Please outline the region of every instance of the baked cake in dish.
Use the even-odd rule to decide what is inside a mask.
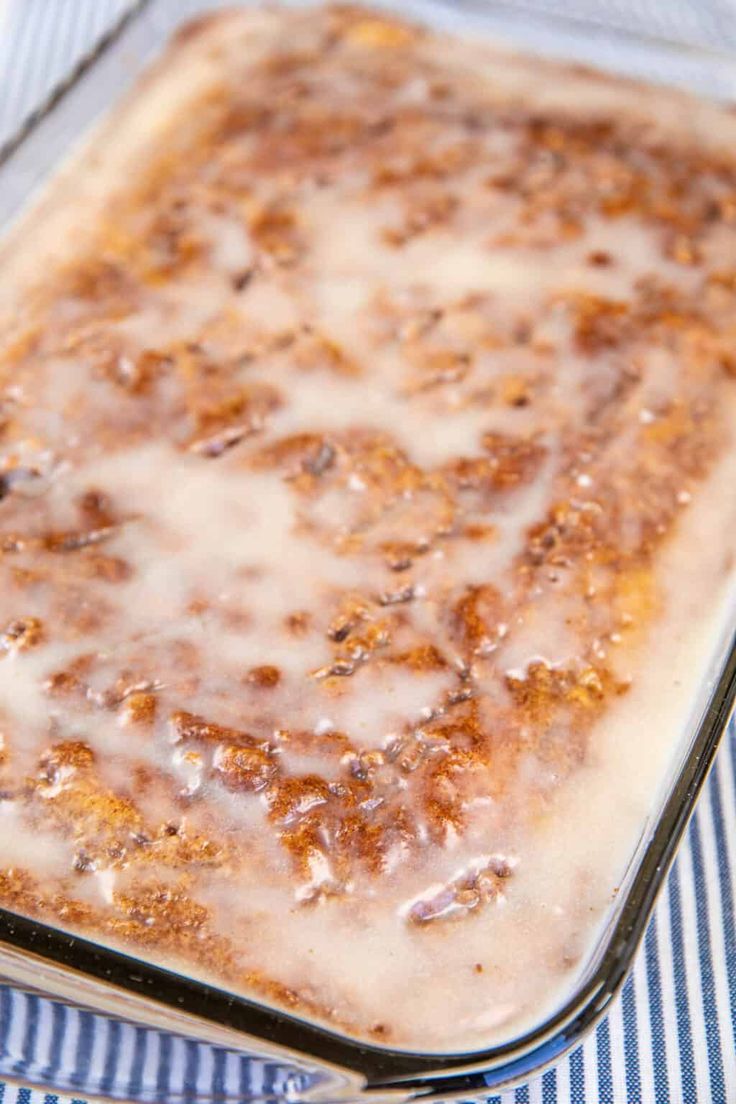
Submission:
[[[224,11],[190,24],[5,242],[0,309],[0,905],[377,1044],[423,1051],[469,1051],[516,1036],[572,992],[684,743],[716,640],[736,551],[736,116],[713,104],[438,33],[356,7]]]

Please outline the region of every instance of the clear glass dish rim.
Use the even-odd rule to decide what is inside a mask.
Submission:
[[[29,966],[50,967],[59,977],[81,978],[113,998],[115,993],[131,997],[143,1023],[147,1004],[158,1022],[167,1009],[174,1013],[173,1032],[196,1035],[199,1024],[210,1038],[219,1026],[227,1031],[229,1047],[237,1036],[243,1050],[265,1048],[288,1060],[345,1071],[353,1084],[356,1076],[370,1095],[453,1097],[492,1091],[522,1080],[550,1064],[579,1042],[605,1012],[626,977],[736,702],[736,635],[734,631],[715,677],[690,743],[646,842],[633,858],[631,874],[610,926],[601,934],[596,965],[561,1008],[521,1036],[485,1050],[465,1053],[413,1052],[365,1043],[247,998],[236,995],[0,907],[0,970],[3,948],[27,961]],[[501,0],[413,0],[407,14],[421,17],[421,8],[449,11],[453,8],[480,18],[502,14],[512,22],[528,21],[548,27],[563,39],[589,28],[611,41],[635,42],[652,50],[733,66],[736,94],[736,54],[606,26],[589,19],[525,9]],[[135,0],[128,11],[0,151],[0,188],[38,126],[63,109],[67,96],[81,79],[93,74],[96,63],[118,46],[128,26],[162,0]],[[400,7],[398,0],[363,0],[366,6]],[[541,52],[529,43],[514,42],[512,31],[511,45],[527,52]],[[0,219],[0,235],[9,221]]]

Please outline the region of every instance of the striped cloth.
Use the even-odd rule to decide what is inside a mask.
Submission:
[[[89,51],[117,22],[132,6],[131,0],[0,0],[0,149],[9,141],[23,124],[38,108],[43,106],[60,83],[70,74]]]
[[[529,1084],[488,1099],[488,1104],[736,1104],[736,733],[733,729],[720,753],[629,978],[604,1022],[568,1057]],[[113,1020],[0,985],[0,1079],[0,1104],[56,1104],[98,1094],[129,1101],[270,1101],[297,1100],[318,1083],[317,1075]],[[133,0],[0,0],[0,149],[10,141],[17,130],[130,6]],[[662,5],[653,0],[567,0],[566,14],[599,18],[601,23],[658,33],[684,41],[736,49],[736,5],[733,0],[672,0]],[[540,12],[560,10],[556,0],[516,0],[518,7]],[[196,7],[192,0],[166,0],[183,9]],[[43,1088],[18,1087],[18,1082]]]

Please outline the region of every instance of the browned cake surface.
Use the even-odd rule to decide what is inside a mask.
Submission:
[[[231,14],[186,30],[147,86],[154,101],[163,80],[171,115],[124,187],[103,187],[79,246],[32,281],[4,327],[0,349],[0,579],[2,723],[0,750],[0,901],[6,906],[116,943],[383,1042],[475,1045],[531,1014],[542,992],[515,983],[512,957],[528,981],[535,950],[506,941],[503,916],[539,914],[548,934],[539,986],[575,965],[626,854],[613,849],[611,870],[571,859],[569,901],[557,911],[523,879],[537,830],[553,834],[558,796],[579,772],[595,773],[597,732],[635,690],[655,696],[661,675],[650,643],[670,614],[666,557],[675,537],[698,548],[692,501],[723,493],[717,473],[732,448],[736,346],[736,164],[730,144],[706,146],[676,121],[690,101],[551,66],[514,59],[351,8],[303,14]],[[398,989],[440,981],[445,967],[469,1020],[414,1036],[417,1009],[391,1014]],[[734,529],[726,523],[711,593],[731,565]],[[121,141],[145,124],[135,99],[121,116]],[[386,949],[378,995],[365,978]]]

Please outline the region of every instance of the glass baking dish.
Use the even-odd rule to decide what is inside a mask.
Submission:
[[[75,1005],[250,1054],[256,1061],[272,1059],[296,1071],[288,1098],[351,1101],[366,1096],[399,1101],[420,1095],[473,1097],[525,1079],[569,1050],[603,1014],[623,981],[720,740],[736,697],[736,643],[732,619],[721,641],[714,642],[713,661],[683,740],[672,756],[672,769],[631,861],[607,920],[574,993],[559,1010],[521,1037],[488,1050],[466,1054],[416,1053],[356,1042],[318,1026],[29,919],[0,910],[0,972],[15,985],[47,993]],[[87,130],[130,86],[183,20],[222,5],[215,0],[142,0],[35,120],[0,155],[0,226],[7,227]],[[480,32],[531,52],[592,64],[628,75],[677,84],[721,99],[736,99],[736,63],[730,55],[612,30],[600,24],[523,13],[516,5],[472,0],[408,0],[402,4],[373,0],[375,4],[441,27]],[[250,1092],[238,1098],[264,1099],[269,1095]]]

